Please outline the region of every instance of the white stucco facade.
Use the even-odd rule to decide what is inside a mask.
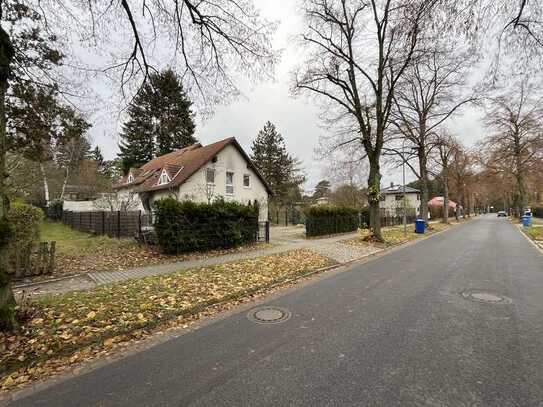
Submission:
[[[390,212],[391,214],[395,214],[397,209],[403,209],[404,202],[403,197],[404,195],[402,186],[391,185],[390,187],[382,191],[382,196],[380,202],[380,208]],[[406,188],[405,199],[406,200],[405,204],[408,209],[415,209],[418,216],[420,213],[420,208],[421,204],[419,191],[410,188]]]
[[[259,204],[259,220],[264,221],[268,219],[268,191],[263,183],[244,157],[233,144],[226,146],[216,155],[214,159],[208,162],[193,174],[179,186],[157,190],[149,192],[149,202],[151,206],[158,200],[171,197],[181,201],[188,200],[203,203],[208,203],[221,197],[228,201],[233,201],[245,204],[252,203],[256,200]],[[117,193],[127,197],[136,188],[121,188]],[[213,182],[208,182],[208,170],[213,172]],[[144,209],[143,203],[139,199],[138,206],[135,210]],[[230,182],[227,187],[227,176]]]

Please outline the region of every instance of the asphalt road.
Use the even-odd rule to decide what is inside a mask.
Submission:
[[[487,216],[436,236],[291,292],[267,303],[291,310],[292,317],[282,324],[264,325],[249,321],[245,312],[217,321],[198,330],[16,402],[17,406],[410,406],[543,406],[543,257],[506,219]],[[496,303],[477,302],[463,297],[465,293],[481,292],[505,297],[504,301]]]

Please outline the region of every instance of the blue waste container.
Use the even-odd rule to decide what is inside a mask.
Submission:
[[[415,232],[419,234],[423,234],[425,233],[425,229],[426,223],[423,219],[417,219],[415,223]]]
[[[531,225],[531,216],[525,215],[526,216],[522,216],[522,223],[524,227],[530,227]]]

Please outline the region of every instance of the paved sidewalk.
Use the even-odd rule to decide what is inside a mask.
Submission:
[[[314,239],[301,239],[297,236],[291,239],[283,234],[271,242],[275,245],[269,248],[229,254],[202,259],[183,261],[172,263],[135,268],[123,271],[114,271],[92,272],[83,275],[36,284],[30,286],[17,288],[15,292],[21,295],[23,290],[29,295],[57,294],[77,290],[85,290],[99,285],[170,273],[186,269],[210,266],[241,260],[266,256],[292,250],[305,248],[310,249],[339,263],[343,263],[362,258],[381,250],[373,247],[361,247],[346,245],[340,241],[355,237],[357,233],[351,233],[328,238]]]

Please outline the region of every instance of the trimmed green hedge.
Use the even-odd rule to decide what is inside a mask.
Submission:
[[[33,246],[40,241],[40,225],[43,219],[43,213],[41,209],[25,203],[15,201],[12,205],[7,215],[7,219],[10,229],[10,240],[7,247],[8,259],[10,266],[10,272],[13,272],[18,256],[21,251]]]
[[[154,202],[155,216],[155,228],[159,245],[165,253],[174,254],[185,252],[229,248],[255,242],[257,237],[258,229],[258,207],[251,205],[243,205],[238,203],[219,200],[210,204],[187,201],[180,202],[172,198],[168,198]]]
[[[540,218],[543,218],[543,207],[535,207],[537,208],[533,208],[533,216]]]
[[[359,210],[352,208],[328,206],[313,206],[305,210],[306,226],[306,236],[309,237],[356,231],[359,226]]]

